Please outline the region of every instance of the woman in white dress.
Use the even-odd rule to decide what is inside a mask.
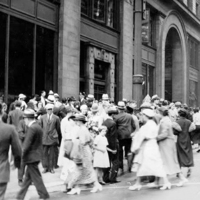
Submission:
[[[168,180],[165,172],[160,153],[158,143],[157,145],[158,127],[153,119],[153,118],[155,114],[153,110],[149,109],[144,109],[141,113],[141,117],[144,124],[140,129],[137,134],[132,147],[132,151],[136,154],[134,161],[138,164],[137,174],[136,172],[137,180],[135,184],[135,185],[129,187],[129,190],[140,190],[142,186],[141,185],[141,177],[144,176],[152,176],[159,177],[163,178],[164,185],[160,188],[161,190],[170,189],[171,185]]]

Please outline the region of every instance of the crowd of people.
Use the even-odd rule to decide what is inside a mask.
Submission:
[[[41,95],[34,95],[30,100],[26,101],[26,95],[22,94],[18,95],[13,103],[9,104],[9,109],[4,102],[0,102],[0,200],[4,199],[7,183],[9,180],[9,165],[13,165],[18,168],[18,182],[21,188],[17,195],[16,199],[24,199],[24,198],[29,187],[33,182],[41,199],[46,199],[50,197],[44,184],[38,166],[41,161],[43,169],[42,173],[50,173],[54,174],[56,168],[62,168],[60,177],[66,186],[64,193],[71,194],[80,194],[81,190],[81,185],[92,185],[92,193],[102,191],[102,186],[108,184],[119,183],[118,176],[126,171],[135,173],[137,178],[135,184],[129,187],[129,190],[140,190],[145,183],[148,183],[148,187],[154,187],[164,190],[172,188],[168,178],[169,175],[174,175],[180,180],[176,185],[180,187],[184,185],[188,180],[187,178],[191,175],[191,167],[194,167],[192,144],[200,144],[200,113],[198,108],[189,108],[187,105],[180,102],[170,102],[160,98],[156,95],[151,97],[147,95],[139,109],[136,101],[123,99],[116,104],[110,100],[108,94],[103,94],[101,100],[96,100],[92,94],[80,93],[79,100],[72,96],[68,98],[60,98],[58,94],[50,90],[47,96],[45,91],[41,91]],[[186,178],[182,172],[181,167],[188,167]],[[123,161],[127,160],[127,166]],[[123,169],[125,165],[128,169]],[[200,147],[197,151],[200,152]]]

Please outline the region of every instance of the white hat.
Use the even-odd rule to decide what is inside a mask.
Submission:
[[[20,98],[25,98],[27,96],[23,94],[19,94],[19,98],[22,99]]]
[[[123,110],[125,109],[125,103],[123,101],[119,101],[118,104],[118,109]]]
[[[54,95],[54,93],[51,89],[49,92],[49,95]]]
[[[87,110],[88,108],[89,107],[85,104],[84,104],[80,106],[80,110]]]
[[[53,95],[49,95],[47,99],[46,98],[47,103],[55,104],[54,103],[55,97]]]
[[[108,94],[103,94],[102,96],[102,100],[109,100]]]
[[[54,93],[54,97],[60,98],[58,97],[60,96],[56,93]]]
[[[48,110],[50,110],[54,108],[54,105],[52,103],[49,103],[44,107]]]
[[[142,113],[149,117],[153,117],[155,114],[154,110],[148,109],[144,109],[143,108]]]
[[[94,95],[90,94],[88,94],[87,98],[90,99],[94,99]]]

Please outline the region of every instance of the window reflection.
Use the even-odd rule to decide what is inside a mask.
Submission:
[[[103,22],[105,22],[105,1],[103,0],[94,0],[94,4],[92,5],[94,5],[93,14],[93,18],[98,21]]]
[[[0,25],[1,29],[0,34],[0,94],[5,92],[4,91],[5,77],[5,56],[6,40],[6,22],[7,16],[5,14],[1,13],[0,14]]]
[[[47,91],[53,89],[53,83],[54,63],[54,32],[46,28],[39,26],[37,28],[36,55],[36,92],[38,92],[42,89],[40,88],[47,90]]]
[[[32,95],[32,80],[33,58],[33,31],[34,25],[30,23],[20,19],[13,17],[11,17],[10,26],[10,40],[9,61],[9,94],[19,94],[23,92],[24,93],[28,95]]]
[[[113,27],[113,20],[114,22],[113,18],[114,14],[113,16],[113,0],[107,0],[107,25],[111,27]]]
[[[87,0],[81,0],[81,13],[85,15],[88,15],[89,11],[88,13],[89,5],[89,1]]]

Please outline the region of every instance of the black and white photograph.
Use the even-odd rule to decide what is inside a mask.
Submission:
[[[67,200],[196,200],[200,200],[200,58],[200,0],[0,0],[0,200]]]

